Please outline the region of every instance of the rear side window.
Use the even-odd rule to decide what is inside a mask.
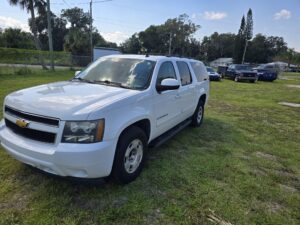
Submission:
[[[202,63],[198,62],[191,62],[191,65],[196,77],[198,82],[200,82],[204,80],[204,79],[207,75],[206,69],[205,67]]]
[[[159,70],[157,77],[157,81],[156,84],[161,84],[161,81],[164,79],[168,78],[172,78],[177,80],[176,75],[173,64],[171,63],[173,62],[168,61],[163,63],[162,63]]]
[[[181,79],[181,82],[182,86],[187,85],[191,83],[192,83],[192,79],[190,71],[188,66],[186,62],[180,61],[175,62],[177,63],[178,68]]]

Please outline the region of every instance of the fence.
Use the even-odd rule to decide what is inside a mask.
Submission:
[[[6,49],[0,48],[0,64],[5,65],[14,66],[12,65],[21,66],[37,66],[41,65],[50,66],[51,64],[51,57],[50,52],[44,51],[25,50],[15,49]],[[58,67],[67,67],[71,68],[78,67],[84,67],[88,65],[91,61],[91,57],[89,56],[72,55],[72,54],[64,52],[54,52],[53,55],[54,65]]]

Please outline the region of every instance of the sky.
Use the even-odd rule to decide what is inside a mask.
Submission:
[[[254,34],[261,33],[270,36],[281,36],[288,43],[288,47],[293,48],[300,53],[300,0],[175,0],[115,0],[103,2],[98,2],[102,0],[94,0],[93,9],[94,25],[100,33],[107,41],[116,42],[119,44],[136,32],[142,31],[151,25],[156,25],[163,24],[167,19],[176,17],[184,13],[188,15],[193,22],[201,26],[201,27],[194,36],[200,40],[205,36],[210,35],[214,32],[223,33],[237,33],[240,25],[241,17],[246,14],[249,8],[253,10],[254,30]],[[13,6],[9,5],[8,0],[0,0],[0,27],[18,27],[28,31],[28,27],[27,22],[30,15],[25,11]],[[51,9],[55,14],[59,15],[62,9],[70,8],[76,6],[84,9],[88,13],[90,0],[50,0]]]

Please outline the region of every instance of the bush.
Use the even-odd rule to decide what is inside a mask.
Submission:
[[[14,72],[15,75],[25,75],[32,74],[32,70],[27,67],[23,67],[15,71]]]

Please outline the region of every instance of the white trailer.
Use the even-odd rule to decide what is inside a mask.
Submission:
[[[93,52],[93,59],[94,61],[101,57],[109,55],[113,55],[122,54],[120,51],[120,50],[113,48],[98,47],[94,47]]]

